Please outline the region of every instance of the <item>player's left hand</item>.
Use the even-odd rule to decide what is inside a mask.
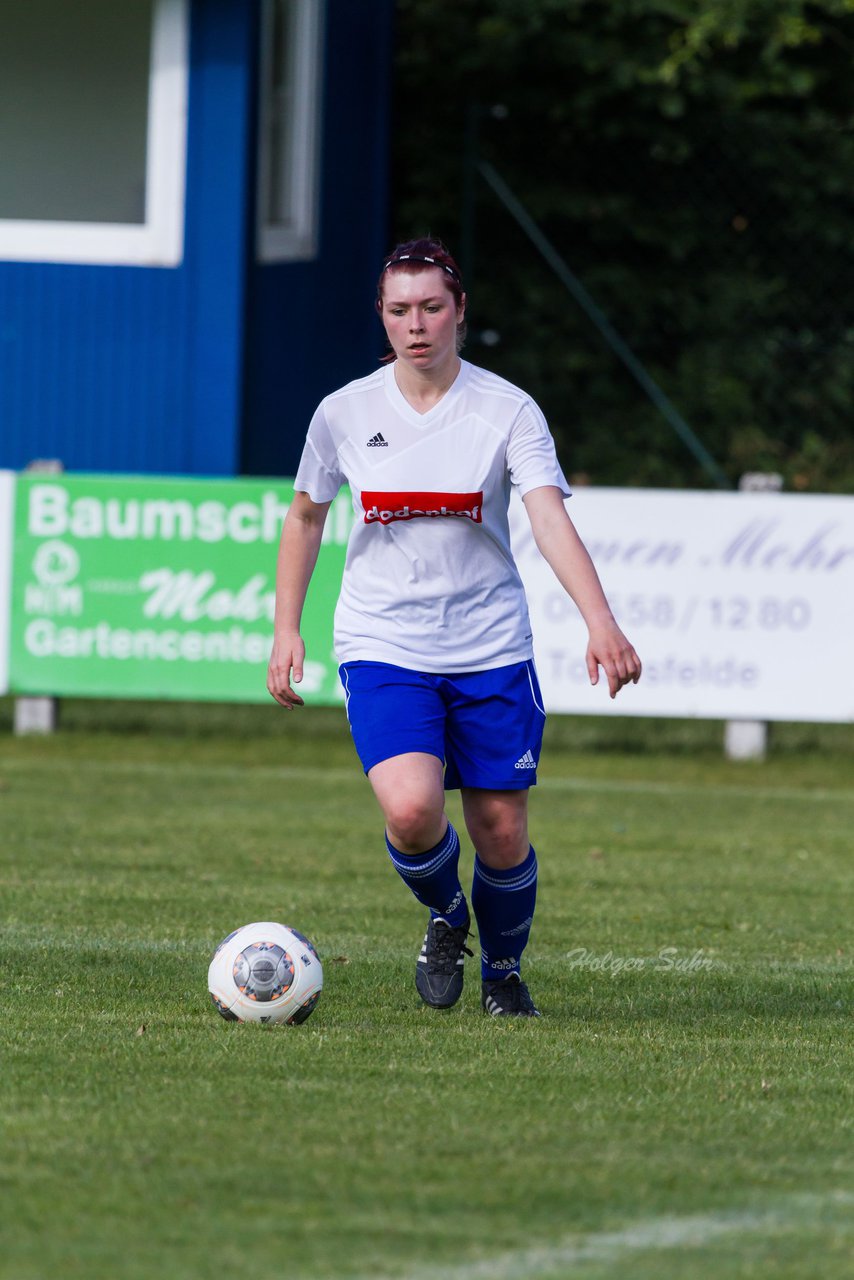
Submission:
[[[637,683],[642,673],[642,664],[635,650],[614,621],[591,628],[586,656],[586,664],[591,684],[595,686],[599,681],[599,667],[603,669],[607,678],[611,699],[615,698],[618,692],[628,683]]]
[[[275,635],[267,676],[267,688],[274,699],[282,706],[287,709],[304,706],[304,701],[293,688],[291,681],[298,683],[302,680],[306,646],[297,632]]]

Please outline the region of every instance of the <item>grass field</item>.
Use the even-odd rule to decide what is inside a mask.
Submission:
[[[539,909],[525,970],[544,1017],[509,1023],[482,1016],[474,961],[461,1004],[445,1015],[420,1006],[411,977],[425,920],[386,862],[378,814],[337,712],[68,702],[56,736],[14,739],[9,701],[0,704],[2,1146],[0,1152],[3,1280],[212,1280],[230,1274],[324,1280],[459,1280],[760,1278],[842,1280],[854,1271],[854,1000],[851,929],[854,727],[776,726],[765,764],[736,764],[723,759],[721,725],[554,719],[532,809],[541,873]],[[324,957],[325,990],[315,1015],[300,1029],[225,1024],[208,1003],[205,975],[212,946],[239,923],[277,917],[309,933]]]

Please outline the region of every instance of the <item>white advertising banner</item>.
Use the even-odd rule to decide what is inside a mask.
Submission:
[[[12,525],[15,476],[12,472],[0,471],[0,696],[9,690],[9,644],[11,597],[11,569]]]
[[[806,721],[852,721],[854,710],[854,497],[580,488],[566,506],[590,552],[619,623],[639,653],[645,670],[641,681],[610,700],[604,676],[596,688],[590,686],[585,663],[587,628],[537,550],[520,500],[510,507],[514,547],[529,599],[537,665],[547,710],[570,713]]]

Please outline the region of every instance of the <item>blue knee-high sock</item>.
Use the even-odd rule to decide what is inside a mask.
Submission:
[[[483,980],[497,980],[519,971],[521,956],[528,941],[535,908],[537,880],[537,862],[534,850],[531,846],[525,861],[516,867],[498,870],[487,866],[476,855],[471,899],[473,911],[477,920],[482,951],[481,966]]]
[[[437,845],[426,851],[413,856],[403,854],[392,845],[386,836],[386,843],[393,866],[418,900],[429,908],[433,917],[440,916],[455,928],[464,924],[468,916],[468,906],[459,881],[458,868],[460,849],[459,837],[450,822],[445,834]]]

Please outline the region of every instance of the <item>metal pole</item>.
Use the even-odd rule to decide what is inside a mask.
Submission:
[[[713,479],[718,488],[731,490],[732,486],[722,469],[649,374],[542,231],[534,220],[494,168],[484,160],[477,169],[599,331],[614,353],[626,367],[704,469]]]

